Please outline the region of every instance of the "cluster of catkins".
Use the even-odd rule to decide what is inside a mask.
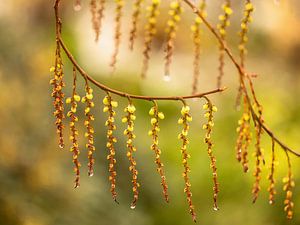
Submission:
[[[95,106],[93,101],[94,97],[93,90],[90,86],[88,79],[85,76],[85,95],[80,97],[77,92],[77,84],[76,69],[74,66],[73,71],[73,90],[71,96],[66,98],[65,102],[70,106],[67,115],[69,122],[70,131],[69,138],[71,142],[71,149],[75,175],[74,188],[80,187],[80,167],[79,156],[82,151],[78,143],[79,132],[77,128],[79,120],[77,109],[80,102],[85,104],[84,115],[85,117],[84,124],[86,131],[84,135],[86,139],[86,148],[88,160],[88,175],[93,177],[95,160],[93,155],[96,149],[94,141],[94,129],[92,124],[95,119],[91,109]],[[118,138],[113,134],[117,128],[115,119],[116,115],[115,109],[118,107],[118,102],[112,99],[112,94],[108,90],[106,95],[103,99],[103,112],[108,114],[105,124],[107,128],[106,138],[107,138],[106,146],[108,150],[107,154],[110,189],[113,200],[117,202],[117,198],[116,183],[117,183],[116,158],[117,151],[115,147]],[[140,184],[138,181],[138,176],[137,163],[134,156],[137,149],[134,143],[136,136],[134,132],[134,126],[136,118],[136,109],[131,99],[127,96],[129,102],[124,111],[125,114],[122,118],[122,123],[127,124],[123,134],[127,137],[126,146],[127,150],[126,155],[129,162],[129,170],[132,175],[132,185],[133,199],[130,208],[134,209],[138,200]],[[196,220],[196,215],[192,199],[191,185],[189,175],[190,169],[188,162],[190,155],[187,148],[189,143],[188,134],[192,117],[190,114],[190,108],[183,99],[184,105],[181,110],[181,116],[178,120],[178,124],[182,126],[182,130],[178,137],[182,142],[180,150],[182,155],[183,175],[185,185],[184,189],[189,207],[189,211],[192,216],[193,220]],[[157,171],[161,179],[162,190],[165,201],[169,202],[168,186],[164,170],[164,166],[161,160],[161,155],[162,151],[159,147],[159,137],[160,127],[159,122],[165,118],[164,113],[159,111],[157,102],[153,99],[154,106],[150,108],[149,112],[151,129],[147,133],[152,139],[152,143],[150,147],[154,154],[154,161],[157,167]],[[211,138],[212,128],[214,124],[213,119],[213,112],[218,111],[205,96],[207,102],[203,107],[206,111],[204,115],[208,122],[202,126],[206,132],[204,141],[207,145],[207,149],[211,164],[214,186],[213,191],[214,207],[217,211],[217,200],[218,186],[217,177],[216,160],[212,152],[213,144]],[[58,88],[61,93],[58,97],[53,94],[56,100],[54,105],[55,109],[54,115],[57,117],[56,101],[63,105],[62,88]],[[60,70],[51,69],[55,79],[61,74]],[[58,134],[60,147],[63,140],[63,131],[59,130]],[[64,118],[62,111],[61,117]],[[52,78],[51,85],[54,82]],[[61,119],[58,121],[62,123]]]
[[[288,175],[283,179],[286,196],[284,203],[284,209],[287,214],[287,218],[291,219],[293,215],[292,189],[295,185],[291,168],[291,161],[288,153],[290,149],[282,144],[264,124],[262,107],[256,97],[250,74],[245,73],[245,61],[247,50],[248,34],[254,8],[251,0],[245,0],[242,20],[240,25],[238,50],[240,62],[233,58],[226,45],[227,29],[230,25],[230,18],[233,12],[230,0],[223,0],[222,7],[222,12],[219,17],[219,21],[215,29],[206,19],[206,0],[199,0],[197,5],[188,0],[171,0],[168,12],[168,18],[165,28],[165,60],[164,67],[165,81],[170,79],[170,68],[175,48],[175,42],[183,11],[184,2],[191,6],[196,16],[191,27],[192,37],[194,48],[192,98],[203,97],[207,102],[202,106],[205,111],[204,116],[207,120],[203,127],[205,134],[204,141],[206,145],[212,171],[214,210],[218,210],[217,199],[219,188],[217,177],[216,159],[213,154],[212,129],[214,125],[214,113],[218,110],[206,96],[197,96],[200,71],[201,39],[202,23],[219,39],[219,63],[217,81],[218,90],[221,89],[224,72],[224,58],[225,54],[229,55],[239,71],[240,79],[236,105],[243,108],[242,118],[238,121],[236,148],[236,158],[242,165],[244,172],[249,172],[248,149],[252,141],[251,122],[253,122],[255,130],[255,165],[253,174],[255,179],[252,190],[254,203],[259,195],[262,167],[265,163],[261,141],[264,130],[272,139],[272,152],[269,177],[269,204],[274,204],[276,194],[274,172],[275,174],[275,143],[279,144],[286,154],[288,166]],[[72,157],[75,176],[75,188],[80,186],[80,167],[79,156],[81,152],[78,142],[79,133],[77,128],[79,119],[77,112],[77,107],[80,102],[85,104],[84,114],[85,118],[84,122],[88,165],[88,175],[93,177],[95,160],[94,156],[95,148],[93,121],[96,119],[92,113],[92,109],[95,105],[93,101],[93,90],[90,85],[89,78],[74,61],[73,57],[66,50],[61,38],[61,23],[56,10],[56,44],[55,65],[49,69],[53,76],[49,83],[53,86],[52,92],[56,130],[58,135],[60,149],[64,148],[64,94],[63,89],[65,85],[61,49],[63,48],[73,65],[73,84],[72,95],[65,100],[70,106],[66,115],[69,119],[70,136]],[[134,126],[136,118],[136,109],[129,95],[118,91],[111,92],[112,89],[96,85],[108,94],[103,99],[103,112],[108,114],[105,124],[107,131],[106,135],[107,141],[106,146],[108,151],[107,156],[111,197],[117,202],[116,183],[117,179],[116,164],[116,147],[117,137],[113,134],[117,128],[115,118],[118,103],[112,99],[112,93],[128,99],[128,104],[125,108],[122,122],[127,125],[124,134],[127,139],[126,144],[129,169],[132,175],[131,179],[133,196],[131,208],[135,209],[139,196],[139,188],[137,164],[134,156],[137,149],[134,143],[136,136],[134,132]],[[134,0],[129,37],[129,47],[132,51],[139,31],[137,27],[143,15],[142,10],[146,7],[146,23],[144,27],[144,44],[141,76],[146,77],[151,56],[152,45],[157,32],[158,17],[161,11],[161,0],[152,0],[149,4],[142,0]],[[189,176],[190,168],[188,164],[190,156],[188,149],[189,140],[188,135],[192,118],[189,107],[183,98],[174,98],[170,97],[163,100],[181,100],[183,104],[178,122],[183,127],[178,137],[182,144],[180,149],[182,157],[184,189],[190,213],[196,222],[196,214],[192,198],[191,185]],[[165,118],[164,114],[159,111],[157,102],[160,98],[148,98],[144,96],[140,99],[151,101],[155,104],[149,111],[151,128],[147,134],[153,139],[150,148],[154,154],[157,171],[160,177],[163,194],[165,201],[169,202],[168,186],[164,170],[164,165],[161,160],[161,150],[158,142],[160,129],[159,122]],[[115,0],[115,14],[114,49],[110,65],[115,72],[121,43],[122,31],[122,19],[124,12],[125,0]],[[90,0],[90,7],[92,25],[95,32],[95,40],[98,41],[100,37],[107,1],[103,0]],[[78,71],[85,81],[85,95],[80,97],[77,92],[77,79],[76,75]],[[73,8],[77,11],[81,9],[81,0],[75,0]],[[250,89],[250,95],[245,83],[246,81]]]

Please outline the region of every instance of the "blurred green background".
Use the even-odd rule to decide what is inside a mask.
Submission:
[[[79,224],[86,225],[131,224],[144,225],[175,224],[182,225],[193,224],[188,212],[183,187],[180,142],[176,139],[180,129],[176,122],[180,114],[180,104],[175,102],[159,102],[160,110],[165,113],[166,118],[161,124],[160,143],[170,194],[170,205],[163,201],[159,177],[155,169],[154,156],[150,149],[151,140],[147,135],[150,126],[147,112],[151,106],[149,102],[134,101],[137,108],[136,133],[138,137],[135,143],[138,149],[136,156],[140,184],[140,198],[135,210],[130,209],[131,193],[130,176],[123,133],[124,125],[119,122],[128,101],[115,96],[120,105],[117,111],[117,169],[118,175],[117,186],[119,206],[112,201],[109,189],[105,142],[105,115],[102,111],[101,104],[104,93],[96,89],[95,107],[96,151],[95,177],[87,178],[85,139],[80,137],[82,171],[80,189],[73,189],[73,166],[68,144],[65,151],[57,147],[52,105],[49,68],[54,62],[55,40],[52,1],[34,0],[0,1],[0,99],[2,105],[0,111],[0,225],[70,225]],[[212,205],[212,181],[208,158],[203,140],[204,134],[201,128],[204,121],[202,114],[202,101],[189,101],[194,119],[191,126],[189,150],[192,156],[190,160],[192,189],[199,224],[241,224],[245,225],[300,224],[299,169],[299,159],[292,156],[293,169],[297,186],[294,191],[295,215],[293,220],[287,222],[283,208],[282,178],[287,174],[285,156],[280,149],[276,148],[278,163],[276,170],[277,187],[276,204],[271,207],[268,203],[267,182],[266,178],[269,171],[271,141],[265,134],[263,140],[266,164],[263,168],[262,190],[257,203],[253,205],[251,191],[253,180],[253,143],[250,149],[250,172],[244,175],[235,158],[236,125],[241,113],[234,108],[238,77],[234,67],[226,60],[226,74],[224,83],[229,89],[222,94],[215,94],[212,99],[219,109],[215,117],[214,140],[220,186],[219,201],[220,211],[214,213]],[[113,4],[109,4],[105,13],[105,22],[99,43],[95,43],[90,21],[89,2],[82,0],[82,10],[78,12],[73,11],[73,1],[62,1],[63,33],[64,40],[84,69],[92,74],[94,78],[114,88],[131,93],[147,95],[176,95],[191,93],[193,48],[189,31],[194,15],[185,7],[184,17],[179,29],[170,82],[163,81],[163,57],[164,25],[167,17],[165,12],[161,14],[159,38],[155,40],[148,78],[144,80],[140,79],[143,24],[139,26],[139,38],[133,52],[128,51],[128,32],[131,14],[131,1],[126,1],[122,46],[116,73],[111,78],[109,64],[113,46]],[[256,9],[249,39],[248,71],[260,74],[254,81],[259,99],[263,105],[267,123],[280,138],[291,147],[299,150],[300,101],[298,97],[300,93],[300,3],[296,0],[255,0]],[[199,87],[200,92],[213,89],[216,85],[218,49],[216,40],[204,29],[202,35],[201,75]],[[232,20],[228,40],[233,52],[237,54],[237,33],[242,13],[242,1],[234,1]],[[221,11],[220,1],[214,0],[208,3],[208,19],[215,24]],[[64,59],[67,96],[71,91],[71,65]],[[82,109],[80,105],[80,134],[84,133]],[[78,91],[83,94],[82,88]]]

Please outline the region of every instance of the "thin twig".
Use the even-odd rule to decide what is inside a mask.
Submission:
[[[220,45],[224,48],[224,50],[229,57],[231,61],[232,61],[239,73],[241,83],[243,90],[244,93],[247,99],[251,114],[254,121],[260,124],[260,125],[272,139],[282,147],[282,149],[288,151],[298,157],[300,157],[300,153],[299,153],[294,150],[290,148],[279,140],[273,133],[259,118],[255,112],[252,106],[252,104],[248,93],[245,87],[244,77],[248,77],[248,73],[245,72],[244,67],[240,65],[233,55],[231,51],[227,46],[225,41],[223,40],[215,29],[201,13],[197,6],[189,0],[183,0],[193,11],[196,14],[201,18],[203,22],[206,26],[208,28],[218,41]]]

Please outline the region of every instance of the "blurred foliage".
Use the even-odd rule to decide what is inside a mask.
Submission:
[[[164,203],[160,185],[160,179],[155,171],[154,156],[150,149],[151,139],[146,135],[150,125],[147,113],[152,104],[146,102],[136,101],[137,113],[137,165],[141,187],[140,197],[136,210],[130,210],[131,191],[130,178],[123,134],[124,124],[118,123],[117,168],[118,174],[117,189],[119,196],[120,205],[116,205],[110,198],[105,143],[105,116],[102,112],[100,103],[104,93],[96,90],[97,101],[94,111],[96,118],[96,158],[95,175],[92,179],[85,176],[87,172],[83,136],[80,140],[82,168],[81,187],[74,191],[71,155],[67,150],[58,150],[53,120],[48,68],[52,65],[54,58],[54,21],[51,1],[33,0],[0,1],[0,100],[2,104],[0,111],[0,181],[0,225],[44,225],[57,224],[61,225],[78,224],[90,225],[127,224],[149,225],[168,224],[184,225],[193,223],[188,213],[183,188],[181,157],[177,135],[181,128],[175,123],[180,115],[180,104],[165,102],[159,104],[160,110],[165,113],[166,119],[161,124],[160,144],[170,191],[170,204]],[[268,184],[265,178],[262,183],[262,190],[256,205],[251,204],[252,172],[243,175],[241,166],[236,162],[234,148],[236,135],[235,130],[240,113],[233,109],[237,86],[237,75],[232,66],[227,61],[225,86],[231,87],[224,94],[214,96],[213,100],[220,110],[216,113],[215,130],[213,135],[221,190],[219,199],[220,211],[216,212],[212,211],[212,185],[211,172],[205,146],[203,140],[204,133],[201,128],[204,121],[202,117],[202,102],[190,102],[194,119],[191,125],[191,143],[189,149],[191,156],[191,178],[194,201],[200,224],[265,224],[299,224],[300,190],[299,159],[292,157],[296,183],[294,199],[295,205],[295,218],[291,221],[286,221],[283,209],[282,177],[286,175],[284,155],[278,147],[276,151],[279,163],[276,174],[278,195],[274,206],[268,205],[267,188]],[[250,71],[256,72],[260,75],[255,81],[258,95],[265,108],[265,119],[274,132],[292,147],[299,147],[300,103],[298,99],[300,87],[299,57],[300,41],[299,2],[295,0],[263,1],[257,0],[255,16],[250,35],[248,67]],[[108,63],[111,50],[113,21],[109,13],[114,13],[111,6],[107,12],[104,32],[99,43],[94,43],[87,1],[83,1],[83,10],[75,13],[71,6],[73,1],[68,1],[68,6],[64,0],[63,37],[85,69],[95,74],[96,79],[111,86],[131,93],[144,94],[186,94],[190,92],[192,64],[192,43],[189,35],[180,35],[177,40],[175,58],[172,67],[172,81],[166,84],[162,79],[162,45],[164,38],[163,27],[151,60],[149,77],[144,81],[139,78],[140,65],[141,39],[132,54],[125,50],[124,43],[117,72],[113,77],[108,77]],[[204,91],[215,87],[217,71],[217,45],[211,35],[205,32],[203,36],[200,89]],[[231,46],[236,49],[236,31],[239,25],[241,3],[235,3],[231,32],[228,38]],[[214,22],[221,11],[217,0],[209,4],[208,18]],[[271,142],[265,135],[264,142],[266,165],[262,176],[267,177]],[[185,13],[186,18],[181,25],[182,34],[189,32],[192,15],[186,7]],[[70,65],[66,63],[67,94],[70,94],[71,72]],[[117,114],[118,122],[124,114],[122,109],[128,102],[115,98],[121,103]],[[79,129],[81,135],[84,130],[83,124]]]

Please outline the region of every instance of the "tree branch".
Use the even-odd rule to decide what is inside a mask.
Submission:
[[[222,92],[227,89],[225,87],[206,92],[192,95],[180,96],[149,96],[135,95],[124,92],[110,88],[99,82],[94,79],[89,75],[82,69],[64,43],[61,37],[58,38],[58,39],[62,48],[71,62],[76,68],[83,77],[87,79],[95,85],[99,87],[99,88],[103,90],[123,97],[127,97],[135,99],[140,99],[152,101],[150,100],[180,100],[184,99],[201,98],[207,95],[213,94],[215,93]]]
[[[259,119],[252,106],[251,100],[247,91],[244,80],[244,77],[248,77],[248,73],[245,72],[244,67],[240,65],[233,55],[231,51],[227,46],[225,42],[220,36],[210,23],[208,21],[201,13],[199,9],[196,6],[196,5],[189,0],[183,0],[193,11],[195,14],[201,18],[203,22],[215,37],[223,48],[230,59],[235,66],[238,71],[243,89],[243,91],[247,99],[249,107],[250,107],[251,114],[254,121],[260,124],[260,125],[272,139],[282,147],[282,149],[291,153],[298,157],[300,157],[300,153],[299,153],[294,150],[290,148],[279,140],[267,126]]]
[[[181,96],[146,96],[134,95],[119,91],[108,87],[103,84],[96,81],[90,76],[81,68],[68,49],[64,43],[61,37],[61,20],[59,16],[59,6],[60,0],[55,0],[54,6],[56,22],[56,37],[67,56],[72,63],[77,69],[84,78],[87,79],[100,88],[105,91],[110,92],[123,97],[129,97],[134,99],[153,100],[178,100],[196,98],[201,98],[207,95],[223,91],[227,88],[222,88],[203,93],[193,95]],[[259,123],[269,136],[275,140],[282,148],[282,149],[291,153],[300,158],[300,154],[281,142],[265,124],[259,119],[252,106],[251,100],[248,93],[245,85],[244,78],[249,75],[244,71],[244,67],[241,66],[235,58],[230,50],[217,32],[209,22],[202,15],[197,7],[189,0],[183,0],[193,11],[196,15],[200,17],[206,26],[215,37],[223,48],[226,53],[238,71],[240,78],[241,84],[243,88],[243,91],[247,99],[251,112],[252,117],[255,122]]]

